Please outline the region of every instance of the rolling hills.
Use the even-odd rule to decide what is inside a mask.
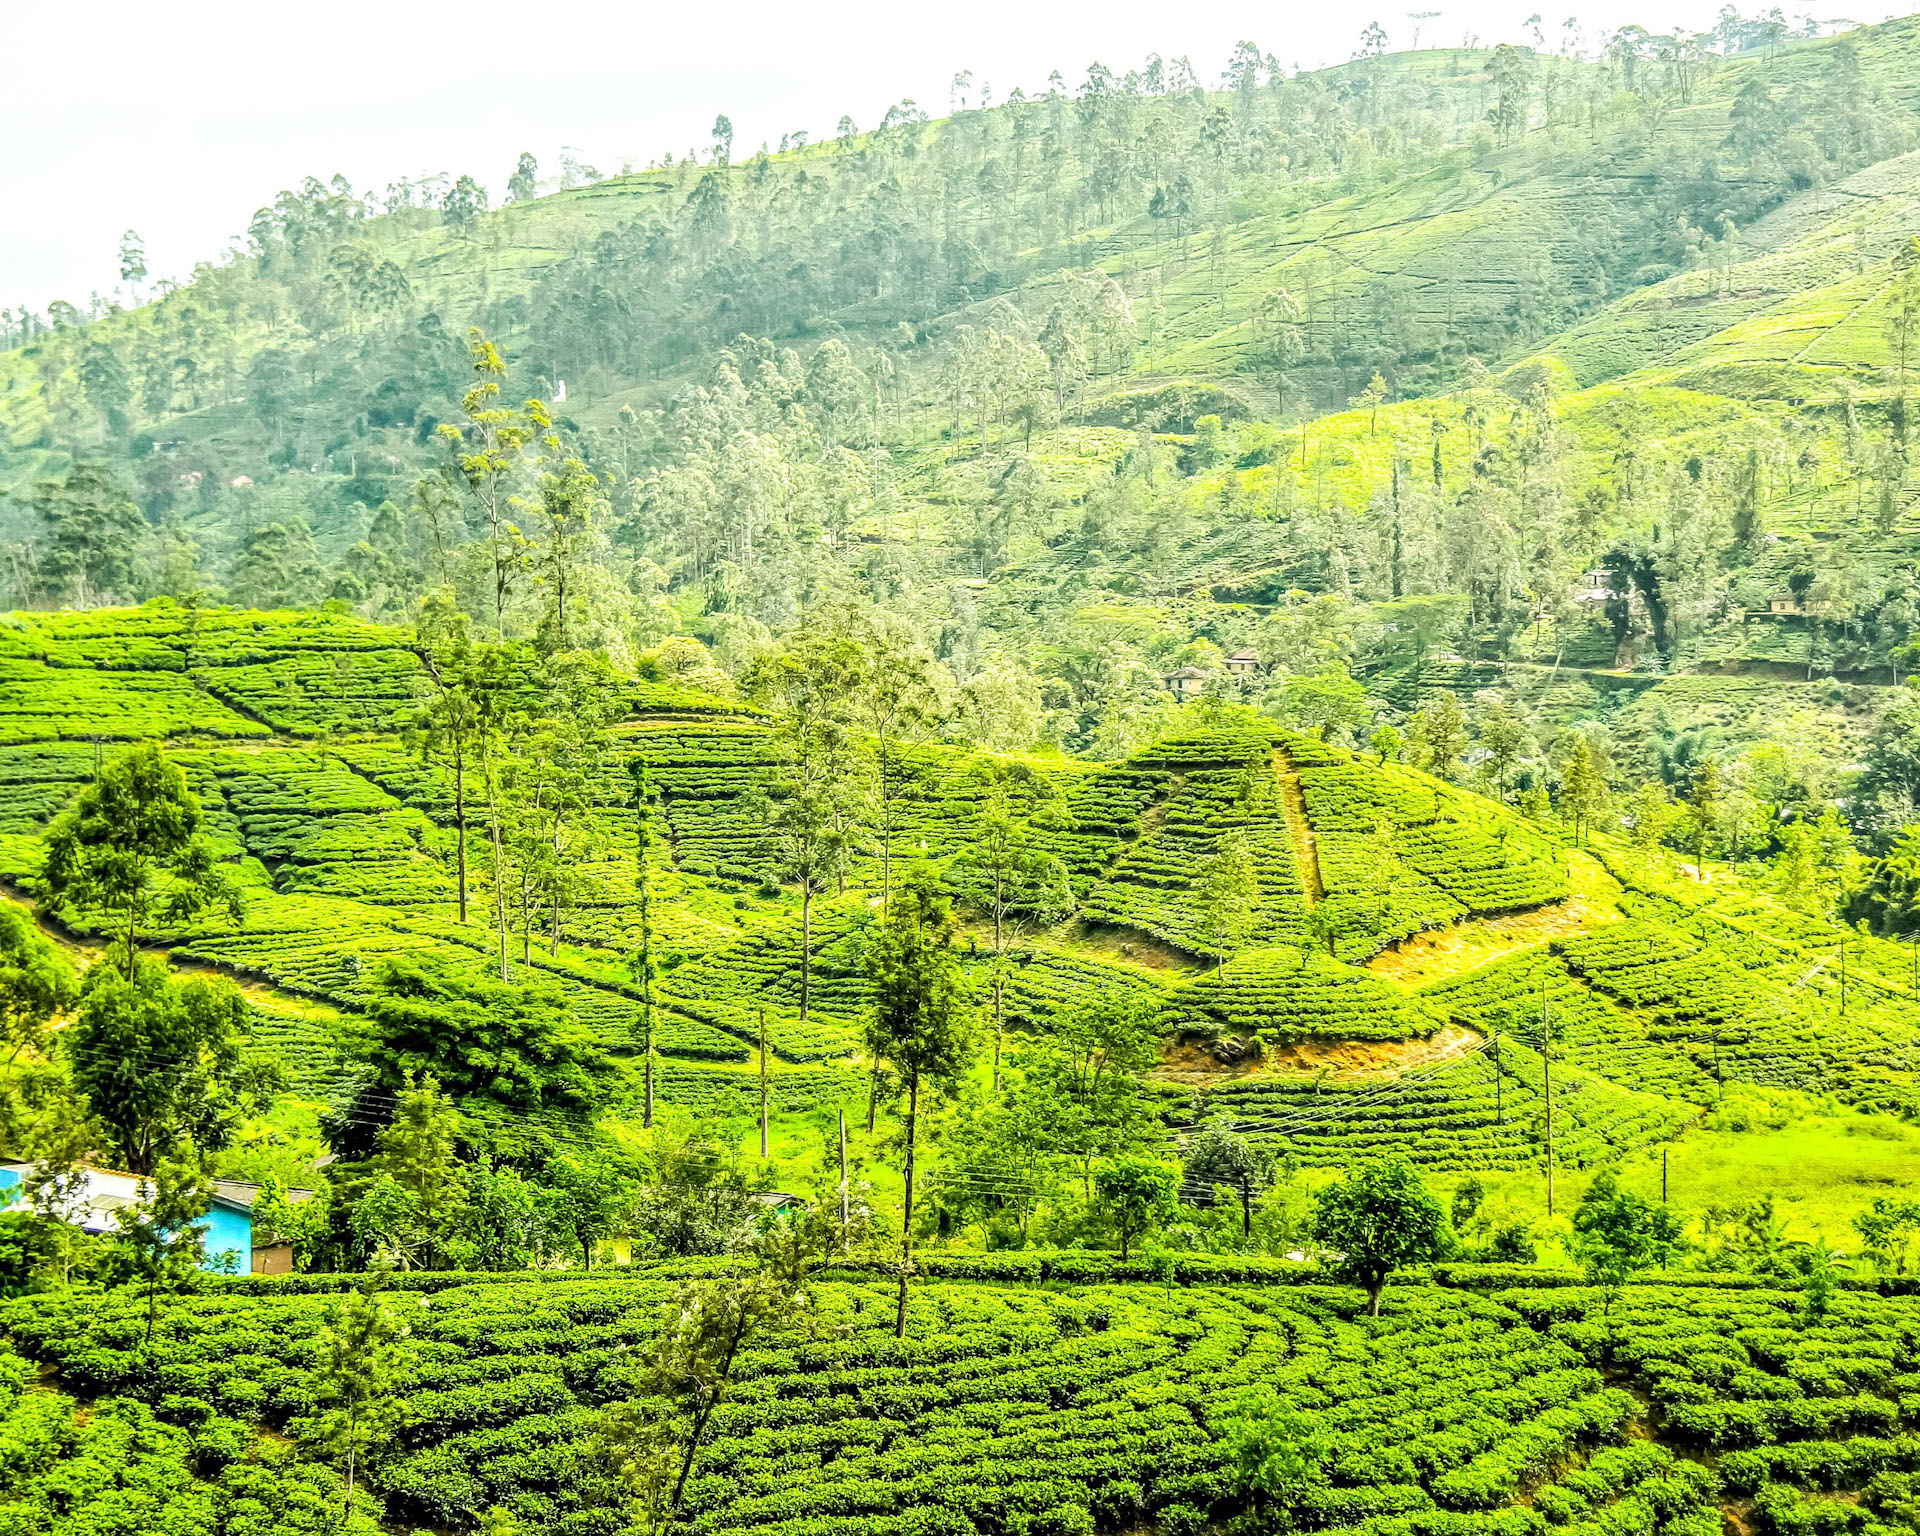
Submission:
[[[1019,820],[1070,871],[1073,911],[1010,935],[999,1011],[1013,1030],[1047,1033],[1064,1012],[1120,993],[1152,1007],[1166,1062],[1155,1088],[1172,1139],[1224,1109],[1252,1135],[1313,1164],[1339,1165],[1364,1148],[1391,1148],[1451,1171],[1538,1167],[1547,1093],[1557,1091],[1561,1164],[1592,1167],[1667,1139],[1735,1084],[1787,1089],[1905,1115],[1915,1107],[1913,1000],[1897,945],[1857,941],[1850,999],[1820,954],[1843,933],[1737,889],[1689,894],[1629,853],[1569,851],[1562,833],[1432,777],[1246,717],[1191,705],[1194,724],[1113,765],[1038,756],[1021,760]],[[339,614],[186,613],[165,602],[138,610],[18,616],[0,629],[0,658],[10,670],[0,760],[5,822],[0,875],[34,889],[46,825],[124,741],[161,736],[207,808],[215,848],[246,893],[244,921],[211,915],[159,936],[181,956],[264,985],[256,1049],[285,1057],[302,1094],[322,1100],[349,1065],[342,1020],[368,1005],[383,962],[425,963],[477,985],[501,964],[483,849],[475,848],[471,917],[462,923],[454,900],[451,780],[371,719],[399,717],[425,682],[412,637]],[[817,904],[804,939],[811,998],[801,1011],[802,925],[760,810],[782,757],[775,733],[731,701],[659,685],[624,689],[599,811],[608,832],[552,935],[541,913],[512,917],[504,972],[548,986],[626,1073],[614,1114],[634,1112],[643,1003],[629,961],[638,940],[630,766],[645,765],[662,828],[649,865],[656,932],[669,957],[652,996],[660,1100],[704,1115],[751,1115],[758,1096],[761,1030],[776,1109],[799,1115],[860,1101],[864,944],[880,874],[877,845],[863,845],[847,895]],[[965,746],[931,743],[904,749],[894,841],[959,878],[993,803],[994,759]],[[1210,929],[1204,873],[1230,839],[1251,856],[1256,908],[1231,940]],[[1438,936],[1464,952],[1410,989],[1394,979],[1405,940]],[[980,997],[992,991],[992,933],[973,923],[967,945]]]

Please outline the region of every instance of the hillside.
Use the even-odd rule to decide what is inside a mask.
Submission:
[[[1601,1168],[1647,1177],[1646,1155],[1741,1145],[1727,1101],[1845,1109],[1884,1146],[1912,1140],[1920,1014],[1901,945],[1855,938],[1848,977],[1828,965],[1844,929],[1782,907],[1737,879],[1673,883],[1662,859],[1611,841],[1590,849],[1453,783],[1214,704],[1193,705],[1161,740],[1113,764],[928,741],[902,749],[895,836],[965,893],[1005,811],[1068,872],[1073,910],[1019,921],[1002,965],[976,903],[961,957],[978,1006],[1003,1019],[1012,1074],[1122,998],[1149,1023],[1145,1142],[1185,1156],[1220,1122],[1284,1170],[1259,1219],[1294,1243],[1300,1187],[1390,1151],[1465,1190],[1581,1188]],[[1394,1286],[1383,1318],[1311,1266],[1249,1254],[982,1253],[953,1240],[982,1202],[1017,1202],[1012,1169],[968,1144],[975,1102],[927,1149],[928,1253],[896,1339],[891,1262],[834,1255],[806,1282],[813,1324],[756,1344],[699,1445],[683,1509],[699,1529],[952,1530],[1204,1529],[1243,1506],[1244,1484],[1221,1448],[1259,1393],[1313,1415],[1307,1481],[1287,1497],[1328,1529],[1372,1530],[1370,1508],[1533,1532],[1657,1504],[1659,1530],[1694,1531],[1747,1508],[1814,1509],[1837,1485],[1878,1515],[1898,1504],[1911,1299],[1852,1282],[1816,1305],[1798,1284],[1722,1273],[1596,1290],[1564,1272],[1443,1267]],[[592,1145],[643,1145],[641,1071],[650,1038],[657,1114],[746,1142],[764,1091],[776,1134],[762,1178],[805,1185],[817,1131],[856,1121],[869,1090],[862,1021],[881,867],[869,842],[803,928],[762,809],[791,762],[776,720],[711,693],[602,675],[610,751],[592,793],[605,834],[552,931],[538,911],[493,932],[496,868],[476,851],[467,919],[455,904],[453,785],[394,724],[431,693],[432,645],[346,614],[186,609],[164,601],[139,609],[11,616],[4,625],[0,875],[35,889],[48,825],[129,741],[161,740],[205,808],[210,845],[244,894],[244,914],[159,927],[175,961],[243,979],[251,1060],[279,1062],[288,1086],[261,1129],[222,1156],[251,1171],[300,1149],[315,1112],[337,1146],[376,1105],[353,1075],[398,963],[452,996],[524,1008],[493,976],[534,983],[605,1052],[611,1083],[595,1104],[515,1104],[497,1079],[456,1095],[467,1139],[507,1166],[591,1156]],[[621,1405],[650,1402],[662,1303],[733,1283],[722,1260],[653,1261],[616,1272],[402,1273],[391,1303],[408,1314],[405,1411],[357,1493],[308,1452],[325,1419],[306,1360],[339,1330],[341,1274],[208,1282],[202,1294],[161,1297],[151,1345],[141,1290],[81,1286],[10,1301],[0,1323],[59,1390],[3,1392],[8,1434],[62,1445],[58,1487],[46,1460],[24,1457],[9,1490],[23,1514],[137,1476],[144,1506],[229,1523],[264,1507],[278,1529],[595,1529],[627,1500]],[[651,925],[670,952],[653,991],[637,986],[634,769],[643,767],[660,836],[650,844]],[[1248,851],[1253,906],[1238,927],[1208,908],[1208,882],[1229,842]],[[1870,1159],[1845,1160],[1812,1213],[1883,1189]],[[854,1150],[863,1174],[883,1179],[898,1102]],[[55,908],[54,919],[102,971],[87,911]],[[464,1046],[435,1042],[448,1072]]]
[[[1920,1450],[1920,504],[1920,17],[1861,27],[1727,12],[1709,33],[1619,31],[1386,55],[1375,25],[1348,63],[1302,72],[1245,42],[1216,77],[1164,58],[997,101],[959,75],[946,119],[899,102],[879,122],[749,153],[719,118],[710,151],[543,194],[529,155],[500,199],[469,173],[368,192],[310,177],[257,213],[240,248],[117,306],[0,314],[0,1523],[23,1536],[406,1536],[1913,1536]]]
[[[1124,757],[1165,673],[1247,647],[1287,673],[1338,662],[1402,712],[1447,688],[1520,687],[1541,732],[1617,718],[1637,754],[1647,728],[1753,746],[1737,687],[1619,684],[1615,670],[1843,683],[1795,704],[1857,755],[1913,633],[1915,520],[1901,333],[1916,215],[1911,20],[1680,66],[1648,41],[1594,63],[1516,50],[1395,55],[1298,76],[1241,57],[1229,91],[1195,91],[1171,75],[1112,78],[931,123],[900,112],[875,131],[730,164],[677,164],[457,217],[312,182],[262,212],[252,250],[143,308],[35,335],[0,355],[0,484],[11,488],[16,604],[213,593],[264,608],[338,597],[372,620],[406,622],[412,594],[447,582],[524,633],[540,625],[561,561],[605,573],[575,585],[592,643],[626,656],[675,631],[742,652],[823,589],[901,607],[961,683],[1001,662],[1033,677],[1049,708],[1040,734],[1072,751]],[[487,576],[471,541],[487,519],[433,429],[461,421],[470,323],[505,349],[504,400],[556,398],[554,431],[523,455],[512,559]],[[586,528],[565,529],[533,492],[540,473],[576,454],[600,481]],[[1410,627],[1390,605],[1450,596]],[[98,459],[109,479],[43,480]]]
[[[1845,1011],[1819,953],[1840,931],[1729,890],[1693,906],[1632,854],[1570,855],[1562,835],[1431,776],[1239,715],[1214,726],[1196,722],[1115,764],[1036,756],[1008,780],[1005,761],[953,743],[906,747],[899,761],[892,843],[936,864],[963,894],[996,806],[1066,871],[1070,907],[1014,917],[997,1010],[1012,1031],[1050,1031],[1062,1013],[1118,992],[1151,1006],[1164,1064],[1155,1076],[1171,1139],[1224,1109],[1253,1136],[1315,1164],[1338,1165],[1360,1148],[1388,1145],[1449,1171],[1534,1166],[1543,1146],[1542,1013],[1551,1021],[1562,1097],[1557,1157],[1570,1168],[1597,1166],[1669,1137],[1733,1083],[1800,1090],[1905,1115],[1915,1108],[1913,996],[1896,945],[1859,947]],[[398,958],[479,990],[493,971],[549,985],[623,1071],[614,1114],[636,1109],[642,1002],[628,959],[638,941],[631,772],[644,766],[660,827],[649,864],[655,930],[670,956],[653,995],[659,1101],[704,1114],[753,1114],[763,1028],[774,1104],[802,1116],[859,1097],[865,951],[883,850],[870,838],[854,851],[847,894],[816,902],[804,937],[810,996],[801,1012],[802,921],[762,810],[784,757],[778,733],[736,704],[663,685],[622,685],[597,798],[604,835],[557,914],[510,899],[502,967],[485,848],[473,849],[468,920],[454,901],[452,780],[390,729],[426,685],[413,637],[344,616],[183,611],[166,604],[82,615],[16,615],[0,632],[7,677],[0,776],[8,788],[0,876],[33,890],[44,856],[41,831],[123,741],[161,736],[207,810],[213,847],[245,893],[243,921],[212,915],[159,935],[180,956],[264,985],[255,1049],[287,1059],[302,1095],[322,1100],[351,1062],[349,1017],[376,995],[382,963]],[[1205,885],[1229,841],[1245,852],[1255,907],[1242,915],[1210,909]],[[966,945],[977,996],[993,995],[996,966],[987,910],[976,903]],[[1413,960],[1417,991],[1393,980],[1410,939],[1464,949],[1439,980]],[[483,1098],[469,1105],[515,1143],[527,1133],[514,1112]],[[550,1134],[579,1135],[563,1114]]]

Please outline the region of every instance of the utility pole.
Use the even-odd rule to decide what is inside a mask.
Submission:
[[[767,1160],[769,1154],[768,1133],[768,1055],[766,1025],[766,1007],[763,1001],[759,1006],[758,1015],[759,1050],[759,1086],[760,1108],[759,1122],[760,1142],[760,1157],[763,1162]]]
[[[1550,1218],[1554,1213],[1554,1127],[1551,1064],[1550,1014],[1547,979],[1542,977],[1541,1032],[1543,1063],[1543,1080],[1545,1095],[1546,1173],[1547,1214]]]
[[[650,1128],[653,1122],[655,1095],[652,1006],[651,1001],[651,942],[649,857],[651,840],[651,809],[647,773],[643,762],[634,765],[637,856],[636,877],[640,930],[639,962],[641,1033],[644,1068],[643,1128]]]
[[[1496,1108],[1497,1124],[1504,1128],[1503,1087],[1503,1074],[1500,1053],[1500,1037],[1497,1027],[1493,1032],[1492,1048],[1496,1077]]]
[[[843,1104],[838,1110],[840,1220],[841,1228],[841,1250],[844,1255],[848,1250],[848,1231],[850,1224],[850,1189],[848,1173],[846,1117]]]

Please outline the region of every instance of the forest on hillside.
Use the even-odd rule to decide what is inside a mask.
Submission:
[[[112,296],[0,312],[0,1527],[23,1536],[431,1532],[438,1536],[1912,1536],[1920,1519],[1920,260],[1920,19],[1860,27],[1727,10],[1710,31],[1524,26],[1502,42],[1392,54],[1371,25],[1345,63],[1301,71],[1248,41],[1219,66],[1160,56],[999,97],[962,70],[941,117],[910,101],[749,152],[722,111],[706,143],[645,168],[464,166],[377,192],[309,176],[180,282],[155,280],[130,229]]]
[[[1112,756],[1150,736],[1171,673],[1251,648],[1271,674],[1352,673],[1400,709],[1430,693],[1425,658],[1787,673],[1897,682],[1916,620],[1904,525],[1912,498],[1907,403],[1920,295],[1908,246],[1915,89],[1907,23],[1810,43],[1763,19],[1693,39],[1626,28],[1588,58],[1537,46],[1385,56],[1294,75],[1249,43],[1214,82],[1167,62],[993,103],[959,79],[948,119],[897,106],[870,130],[735,159],[724,117],[703,155],[535,197],[537,165],[518,166],[502,207],[468,174],[434,199],[407,185],[376,198],[311,179],[253,219],[248,245],[142,305],[14,317],[1,358],[11,594],[19,605],[219,596],[252,607],[340,602],[369,619],[406,623],[419,591],[446,584],[497,634],[602,649],[623,665],[671,636],[697,638],[729,672],[822,604],[897,615],[959,685],[1009,684],[1040,704],[1028,739]],[[1788,363],[1739,354],[1781,295],[1857,288],[1830,336],[1847,355]],[[1541,736],[1619,702],[1542,700]]]

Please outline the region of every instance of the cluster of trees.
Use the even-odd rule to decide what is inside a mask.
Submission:
[[[205,1257],[195,1219],[208,1209],[214,1158],[237,1142],[245,1125],[270,1107],[284,1080],[277,1061],[248,1051],[248,1011],[239,990],[221,978],[181,975],[139,948],[140,931],[151,916],[175,922],[216,903],[238,912],[237,895],[207,850],[200,807],[176,767],[150,747],[131,751],[108,767],[51,829],[41,888],[56,909],[104,918],[115,941],[79,978],[59,949],[18,909],[0,915],[0,1008],[16,1067],[0,1096],[0,1131],[15,1156],[29,1165],[21,1184],[24,1209],[5,1215],[7,1262],[13,1284],[39,1270],[71,1278],[77,1269],[145,1284],[151,1313],[159,1291],[180,1284]],[[76,1228],[88,1198],[86,1167],[97,1160],[138,1176],[140,1196],[115,1214],[116,1230],[102,1242],[85,1241]]]
[[[1796,66],[1747,64],[1731,135],[1711,166],[1667,138],[1666,109],[1691,102],[1716,58],[1704,44],[1626,28],[1596,65],[1527,48],[1460,56],[1442,73],[1401,70],[1368,50],[1343,69],[1295,76],[1253,43],[1241,44],[1212,90],[1181,60],[1120,74],[1092,65],[1081,84],[992,104],[969,89],[939,125],[905,102],[864,135],[847,120],[834,144],[734,161],[730,131],[716,133],[710,164],[680,160],[660,174],[670,195],[553,268],[526,294],[432,292],[396,264],[393,240],[439,220],[468,240],[490,240],[485,191],[469,176],[369,195],[311,178],[254,217],[247,251],[160,295],[137,328],[72,313],[28,344],[52,446],[134,477],[133,500],[173,545],[174,576],[201,563],[235,596],[280,591],[374,599],[326,570],[362,541],[392,559],[393,531],[374,529],[391,504],[414,558],[434,510],[411,505],[416,478],[441,454],[434,427],[461,419],[466,324],[514,336],[539,399],[638,386],[655,406],[592,433],[561,424],[568,446],[606,486],[629,543],[674,579],[702,587],[723,560],[760,587],[768,523],[844,531],[858,512],[885,517],[898,489],[878,447],[924,436],[1031,438],[1082,391],[1167,347],[1169,286],[1204,259],[1210,328],[1248,336],[1239,370],[1308,409],[1366,397],[1372,376],[1390,397],[1456,381],[1491,346],[1542,336],[1633,285],[1717,258],[1740,227],[1791,190],[1893,151],[1903,129],[1873,94],[1845,40]],[[1459,292],[1437,309],[1410,280],[1304,268],[1274,292],[1229,294],[1230,228],[1328,186],[1350,191],[1443,160],[1481,131],[1515,143],[1507,155],[1559,153],[1568,134],[1644,154],[1653,191],[1598,204],[1564,247],[1589,251],[1586,267],[1549,264],[1487,301]],[[15,581],[23,598],[157,591],[167,559],[87,575],[36,559],[51,533],[37,499],[16,532]],[[956,556],[986,568],[1036,490],[1011,459]],[[258,436],[241,455],[170,435],[174,419],[216,406],[245,414]],[[282,587],[243,561],[248,541],[277,529],[296,580]],[[1124,277],[1086,263],[1093,230],[1137,256]],[[524,155],[508,185],[510,202],[531,196],[539,169]],[[219,546],[195,551],[181,528],[221,524]],[[736,399],[764,371],[775,412]],[[636,515],[654,478],[672,471],[651,517]],[[1467,517],[1514,517],[1491,490]],[[129,283],[145,275],[136,236],[121,255]],[[1159,424],[1190,427],[1194,412],[1160,402]],[[614,584],[644,597],[617,560]]]

